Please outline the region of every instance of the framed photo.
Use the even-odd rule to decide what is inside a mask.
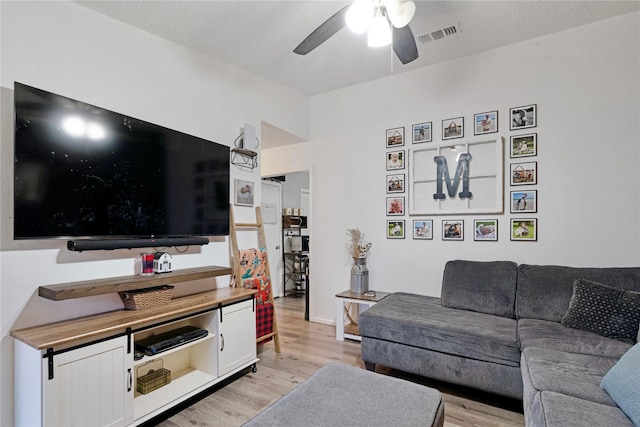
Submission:
[[[252,207],[254,203],[254,182],[235,179],[235,191],[234,204],[240,206],[248,206]]]
[[[387,239],[404,239],[405,235],[405,220],[399,220],[391,221],[387,220]]]
[[[512,136],[510,138],[511,143],[510,146],[510,158],[537,156],[537,136],[536,132],[531,134]]]
[[[415,124],[412,127],[412,132],[413,138],[412,143],[414,144],[428,142],[432,142],[432,122],[423,122],[425,123]]]
[[[420,240],[420,239],[429,240],[433,240],[433,220],[429,219],[420,219],[418,220],[413,220],[413,239]]]
[[[387,197],[386,202],[386,211],[387,216],[395,216],[404,215],[405,211],[405,196],[399,197]]]
[[[537,183],[537,162],[533,161],[534,162],[517,163],[513,163],[510,165],[511,173],[511,186],[522,185],[532,185]]]
[[[478,135],[498,132],[498,110],[489,112],[479,113],[474,115],[474,135]]]
[[[442,240],[449,240],[460,241],[464,240],[464,220],[442,220]]]
[[[386,175],[386,183],[387,193],[405,193],[405,174],[397,174],[393,175]]]
[[[386,129],[386,146],[387,148],[400,146],[404,146],[404,127],[397,127],[399,128]]]
[[[517,218],[513,218],[509,221],[511,221],[510,231],[512,241],[537,241],[537,219],[531,218],[523,219]]]
[[[474,241],[498,241],[498,219],[474,219]]]
[[[457,118],[447,119],[442,121],[442,139],[444,140],[464,137],[464,117],[459,117]]]
[[[510,213],[537,213],[537,190],[533,190],[531,191],[511,191],[510,204]]]
[[[511,119],[510,130],[516,130],[537,127],[537,108],[536,104],[527,105],[513,108],[510,108],[510,117]]]
[[[399,150],[397,151],[391,151],[386,153],[386,170],[400,170],[405,168],[405,150]]]

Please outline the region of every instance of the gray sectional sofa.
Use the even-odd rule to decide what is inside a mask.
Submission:
[[[479,262],[471,261],[451,261],[446,264],[443,276],[441,298],[399,292],[392,294],[361,314],[362,358],[368,370],[374,370],[376,364],[517,399],[523,399],[526,426],[633,426],[632,422],[600,386],[601,379],[633,345],[637,339],[640,308],[640,268],[582,268],[518,264],[507,261]],[[592,313],[602,311],[591,306],[608,300],[597,293],[603,290],[616,293],[614,301],[629,299],[630,303],[623,307],[628,317],[619,319],[620,324],[602,326]]]

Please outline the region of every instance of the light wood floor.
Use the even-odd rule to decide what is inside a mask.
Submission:
[[[360,342],[348,340],[341,342],[335,340],[335,327],[304,321],[303,299],[287,297],[276,299],[276,305],[282,350],[280,354],[274,352],[273,343],[264,344],[258,351],[258,372],[247,374],[161,423],[161,427],[192,426],[239,426],[267,407],[328,363],[337,362],[364,368],[360,355]],[[520,402],[410,375],[378,366],[378,372],[434,387],[442,392],[445,403],[445,427],[521,427],[525,425]],[[349,425],[349,420],[345,420],[345,425]]]

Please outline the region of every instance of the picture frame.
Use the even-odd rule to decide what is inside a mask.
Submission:
[[[474,115],[474,135],[479,135],[493,133],[498,133],[498,110],[488,112],[480,113]]]
[[[442,121],[442,140],[446,140],[451,139],[460,138],[464,137],[464,117],[458,117],[456,118],[446,119]]]
[[[537,190],[529,190],[527,191],[510,191],[510,213],[537,213]]]
[[[234,204],[238,206],[246,206],[253,207],[254,201],[254,194],[255,186],[254,182],[236,179],[234,181]]]
[[[386,197],[386,216],[400,216],[404,215],[405,211],[405,198],[406,197],[402,196],[397,197]]]
[[[404,193],[405,191],[406,180],[405,179],[405,174],[395,174],[391,175],[386,175],[386,194],[397,193]]]
[[[510,137],[510,158],[526,157],[537,156],[537,133],[530,133],[532,134],[516,135]]]
[[[387,220],[387,239],[405,239],[405,220]]]
[[[387,171],[396,170],[401,170],[405,168],[405,150],[397,150],[395,151],[390,151],[386,153],[386,167]]]
[[[433,219],[417,219],[413,221],[413,240],[433,240]]]
[[[464,241],[464,220],[460,219],[442,219],[442,241]]]
[[[515,163],[510,163],[510,177],[512,186],[525,185],[532,185],[537,184],[537,164],[536,160],[531,162]]]
[[[510,235],[512,241],[537,241],[537,218],[510,218]]]
[[[474,219],[474,241],[498,241],[498,219]]]
[[[512,108],[510,108],[510,130],[516,130],[529,128],[533,128],[537,126],[537,104],[531,104]]]
[[[412,143],[415,144],[428,142],[432,142],[432,122],[425,122],[421,123],[412,125]]]
[[[393,147],[404,146],[404,127],[399,127],[386,130],[386,147],[389,148]]]

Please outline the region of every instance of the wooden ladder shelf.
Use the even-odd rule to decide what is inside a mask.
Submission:
[[[237,236],[238,229],[255,229],[258,234],[258,251],[261,248],[267,249],[267,245],[260,207],[255,207],[256,219],[256,223],[237,223],[235,220],[233,205],[230,205],[230,233],[231,251],[233,259],[233,274],[231,286],[242,287],[242,271],[240,263],[240,251]],[[273,319],[272,332],[256,338],[256,343],[258,344],[273,337],[274,343],[275,351],[280,354],[280,344],[273,293],[273,285],[270,283],[268,299],[273,308]],[[272,279],[269,262],[266,262],[265,271],[268,278]]]

